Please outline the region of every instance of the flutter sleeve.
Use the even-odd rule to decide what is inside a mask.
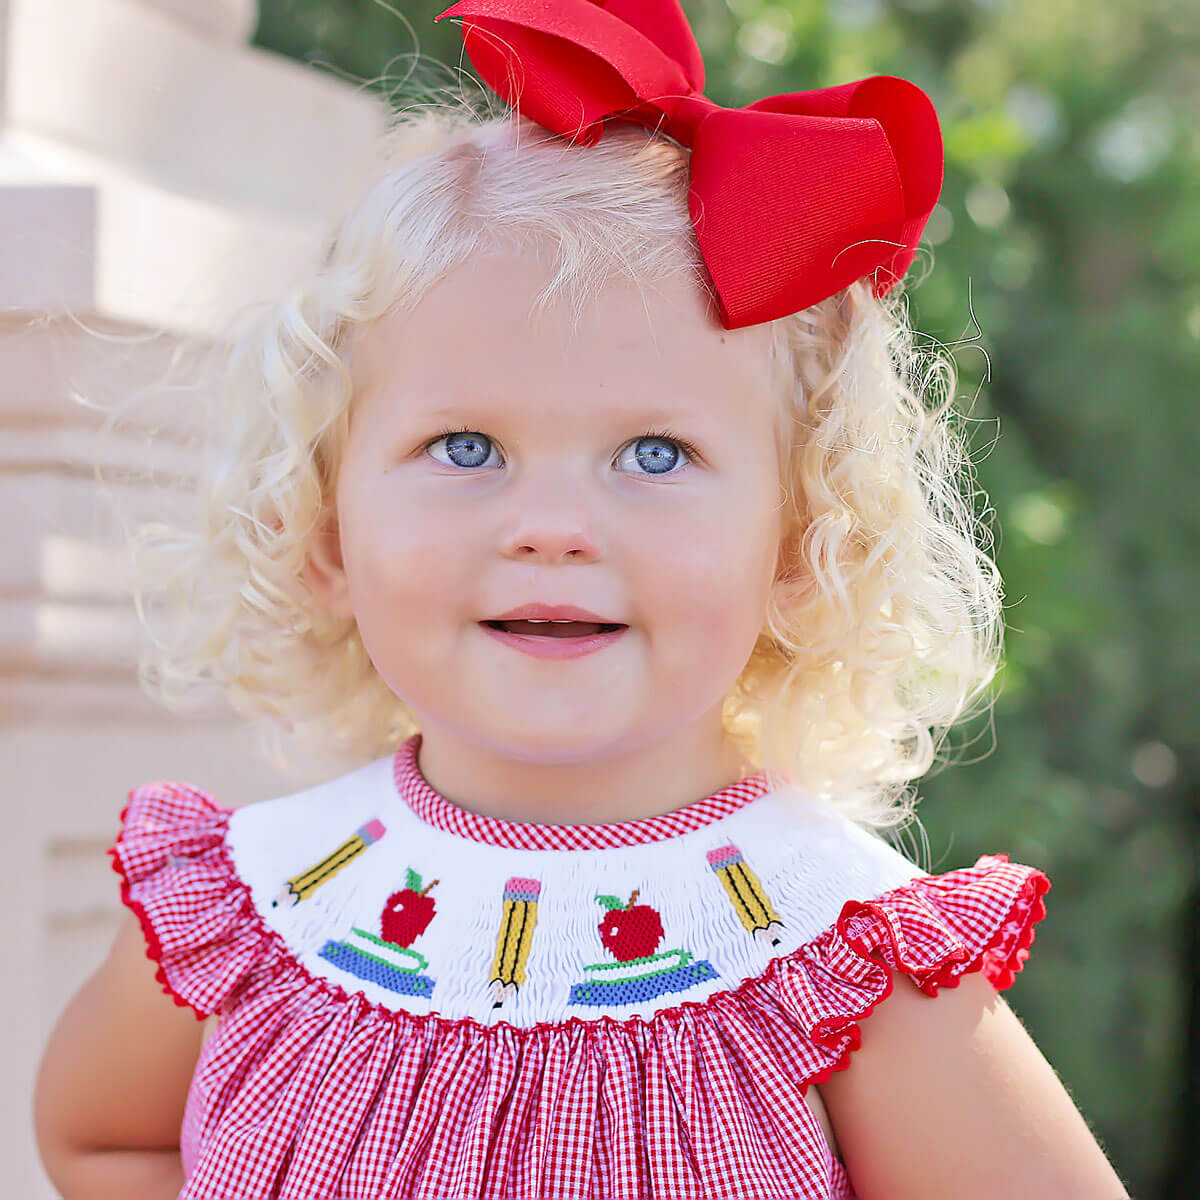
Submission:
[[[239,881],[226,845],[226,831],[231,813],[206,793],[186,784],[156,780],[130,791],[115,842],[107,851],[121,880],[121,900],[138,917],[146,941],[147,955],[157,963],[158,982],[180,1007],[191,1006],[198,1020],[221,1011],[236,989],[246,985],[271,950],[244,885]]]
[[[845,1068],[861,1041],[859,1022],[889,995],[893,987],[892,972],[907,974],[928,996],[936,996],[940,987],[956,987],[964,974],[981,970],[999,992],[1009,988],[1028,959],[1037,923],[1047,914],[1043,897],[1052,885],[1040,869],[1011,862],[1006,854],[982,855],[973,866],[938,875],[920,875],[869,900],[847,900],[834,925],[790,954],[772,961],[766,973],[752,985],[759,999],[785,1010],[800,1035],[793,1046],[803,1059],[805,1084],[824,1082],[833,1072]]]

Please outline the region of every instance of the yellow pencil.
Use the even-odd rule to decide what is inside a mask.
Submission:
[[[783,923],[771,904],[757,876],[745,862],[737,846],[731,843],[708,852],[707,858],[712,869],[721,881],[744,927],[758,940],[765,941],[772,945],[778,945],[781,939],[779,935]]]
[[[295,906],[331,878],[344,866],[356,858],[385,835],[386,827],[377,819],[372,819],[356,830],[353,835],[328,855],[306,870],[289,879],[272,901],[273,908],[280,905]]]
[[[491,973],[489,986],[494,999],[493,1009],[501,1006],[525,980],[525,969],[537,915],[537,905],[541,886],[539,881],[521,877],[513,877],[507,880],[502,896],[502,916]]]

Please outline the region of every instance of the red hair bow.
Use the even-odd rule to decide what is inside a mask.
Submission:
[[[706,76],[700,52],[679,0],[460,0],[434,19],[461,18],[465,52],[485,82],[509,104],[551,131],[589,147],[601,138],[605,117],[634,121],[663,132],[690,150],[689,214],[718,297],[722,326],[730,329],[772,320],[808,307],[869,274],[875,295],[884,296],[906,272],[943,183],[943,149],[938,119],[931,101],[917,85],[894,76],[876,76],[840,86],[769,97],[738,109],[723,108],[701,94]]]

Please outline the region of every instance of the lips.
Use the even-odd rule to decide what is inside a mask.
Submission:
[[[619,623],[607,623],[580,621],[566,621],[517,619],[515,620],[491,620],[482,622],[490,627],[510,633],[531,636],[563,638],[593,636],[599,633],[612,632],[622,627]]]
[[[540,660],[574,660],[590,656],[621,642],[629,631],[629,625],[592,622],[566,622],[558,628],[563,632],[542,632],[554,626],[538,623],[536,619],[499,619],[479,622],[480,627],[487,637],[526,656]],[[539,631],[531,634],[523,631],[526,627]]]

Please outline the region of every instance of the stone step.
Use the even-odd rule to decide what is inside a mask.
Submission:
[[[216,40],[196,27],[140,0],[7,0],[7,124],[124,165],[131,174],[215,204],[262,209],[293,218],[325,219],[340,206],[343,188],[369,153],[386,111],[381,100],[313,68],[259,48]]]
[[[63,312],[85,321],[92,315],[208,341],[228,340],[257,306],[275,299],[317,266],[326,223],[312,219],[241,210],[174,192],[133,176],[110,161],[24,133],[10,132],[0,144],[0,308],[13,312]],[[56,247],[52,258],[44,255],[47,241]]]

